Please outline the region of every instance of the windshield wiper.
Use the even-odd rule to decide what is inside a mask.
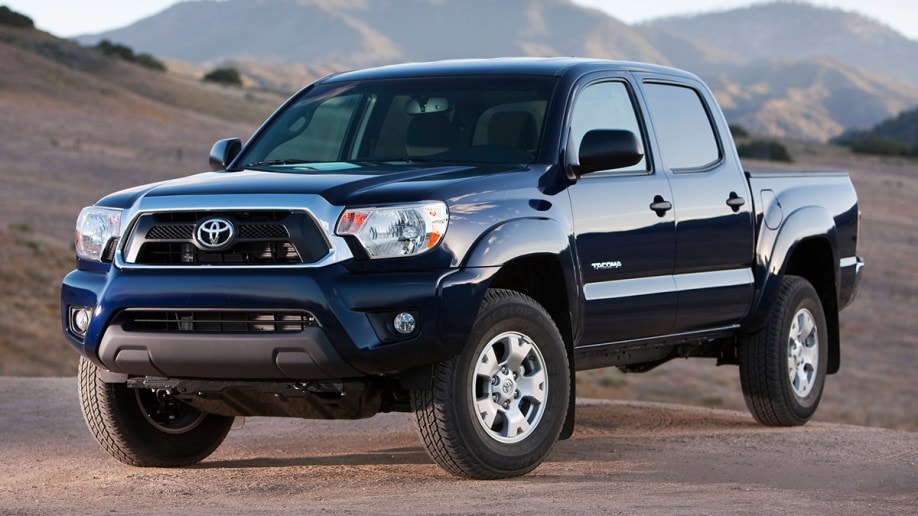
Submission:
[[[247,164],[243,165],[244,168],[255,167],[273,166],[290,165],[309,163],[309,161],[296,159],[277,159],[275,160],[266,160]],[[312,167],[305,167],[308,168],[314,168]]]
[[[408,156],[404,157],[378,158],[360,159],[364,161],[376,163],[400,162],[409,163],[425,163],[450,162],[447,160],[436,158],[432,158]]]

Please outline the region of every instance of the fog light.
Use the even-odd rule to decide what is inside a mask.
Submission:
[[[411,313],[405,312],[401,312],[396,315],[393,320],[393,326],[396,332],[402,335],[407,335],[413,333],[416,328],[416,319]]]
[[[84,336],[90,324],[92,317],[92,313],[91,308],[83,307],[70,307],[70,316],[71,328],[73,332],[81,336]]]

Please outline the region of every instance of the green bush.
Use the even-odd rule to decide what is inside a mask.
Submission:
[[[6,6],[0,6],[0,25],[4,25],[21,28],[34,28],[34,23],[32,19],[24,15],[10,9]]]
[[[133,62],[149,69],[160,71],[166,71],[166,66],[162,62],[158,60],[150,54],[137,54]]]
[[[749,133],[743,126],[730,124],[729,129],[732,135],[735,139],[742,138],[747,138],[750,136]]]
[[[854,153],[879,155],[900,156],[913,156],[918,155],[918,146],[914,146],[904,143],[879,136],[869,135],[853,138],[844,141],[843,144],[851,149]]]
[[[785,146],[775,141],[761,140],[755,140],[736,146],[740,157],[744,158],[784,162],[791,162],[793,161],[789,152]]]
[[[241,86],[242,82],[240,74],[235,68],[229,67],[221,67],[213,70],[205,75],[202,80],[206,82],[211,82],[235,86]]]
[[[97,44],[96,48],[100,50],[105,54],[125,61],[132,62],[153,70],[162,71],[166,70],[165,65],[150,54],[136,54],[130,47],[112,42],[108,40],[103,40]]]

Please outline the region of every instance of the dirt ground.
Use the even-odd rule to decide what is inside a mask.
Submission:
[[[861,514],[918,514],[918,433],[822,423],[791,429],[761,428],[745,413],[651,403],[580,400],[575,437],[559,444],[546,462],[529,476],[505,481],[468,481],[449,476],[433,464],[421,447],[408,414],[387,414],[356,422],[249,418],[241,429],[232,431],[220,449],[197,467],[175,470],[130,468],[114,461],[98,447],[83,423],[78,406],[75,378],[0,378],[0,468],[0,514],[115,513],[513,513],[767,514],[772,513]]]

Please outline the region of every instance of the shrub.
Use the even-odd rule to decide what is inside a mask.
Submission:
[[[912,146],[901,142],[878,136],[870,135],[863,136],[849,139],[843,142],[844,145],[850,148],[853,152],[863,154],[887,155],[894,156],[918,155],[918,146]]]
[[[150,54],[137,54],[133,62],[142,66],[146,68],[158,71],[166,71],[166,66],[162,62],[158,60]]]
[[[789,152],[784,145],[774,141],[760,140],[755,140],[740,145],[736,148],[741,158],[786,162],[793,162]]]
[[[206,82],[213,82],[228,85],[237,86],[241,86],[242,82],[240,74],[235,68],[229,67],[221,67],[213,70],[205,75],[202,80]]]
[[[743,126],[730,124],[729,129],[731,133],[734,138],[749,138],[749,133]]]
[[[10,9],[6,6],[0,6],[0,25],[4,25],[21,28],[34,28],[34,23],[32,19],[24,15]]]
[[[149,54],[136,54],[130,47],[112,42],[108,40],[103,40],[97,44],[96,48],[100,50],[105,54],[122,60],[138,64],[152,70],[165,71],[166,68],[164,64]]]

